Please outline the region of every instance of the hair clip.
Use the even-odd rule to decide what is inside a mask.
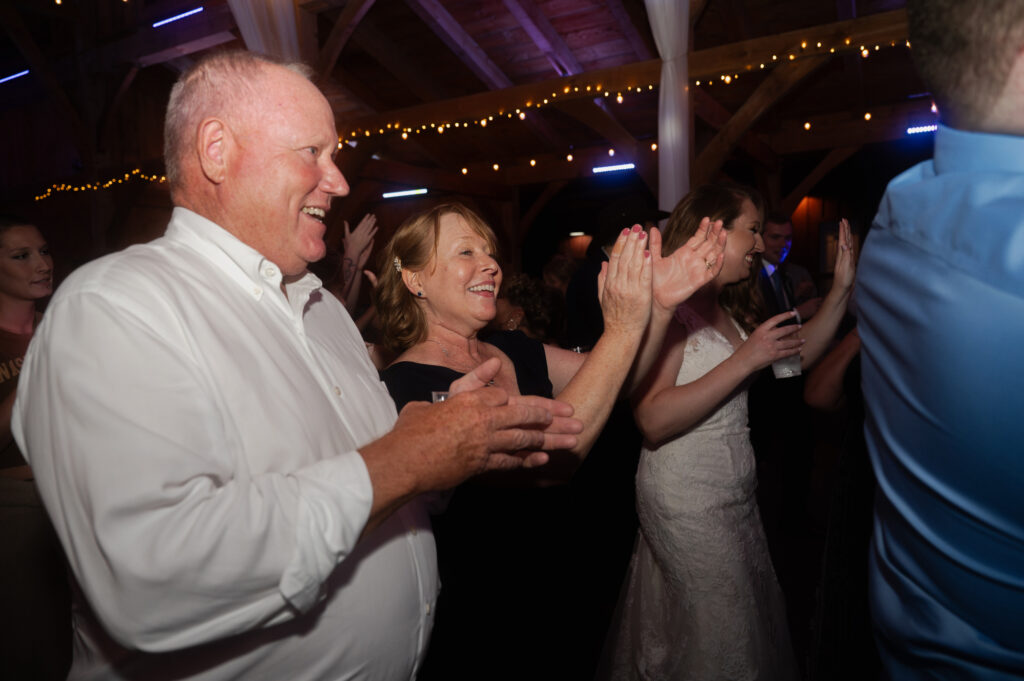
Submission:
[[[402,267],[400,259],[397,256],[393,258],[393,265],[395,269],[396,272],[401,273],[402,269]]]

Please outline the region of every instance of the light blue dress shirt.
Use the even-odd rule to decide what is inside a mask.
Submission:
[[[1024,679],[1024,137],[966,132],[940,126],[936,134],[934,156],[891,181],[865,246],[859,267],[856,298],[863,349],[863,388],[866,407],[866,436],[878,483],[871,565],[870,599],[880,651],[889,676],[894,679]]]

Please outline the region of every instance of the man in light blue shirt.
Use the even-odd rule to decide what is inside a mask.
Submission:
[[[934,157],[891,181],[865,246],[859,269],[857,303],[863,350],[863,390],[867,410],[866,436],[879,486],[870,567],[870,596],[877,641],[889,679],[1021,679],[1024,675],[1024,453],[1024,4],[1018,0],[907,0],[911,39],[916,64],[940,109],[943,122],[936,133]]]

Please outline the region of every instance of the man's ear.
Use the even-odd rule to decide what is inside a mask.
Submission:
[[[233,141],[230,131],[223,122],[215,118],[205,119],[200,123],[196,142],[198,159],[204,175],[215,184],[220,184],[225,180],[227,173],[228,161]]]

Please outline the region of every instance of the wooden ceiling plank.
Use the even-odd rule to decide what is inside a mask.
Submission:
[[[639,12],[630,10],[636,5],[631,5],[628,9],[621,0],[605,0],[605,5],[615,18],[616,22],[635,54],[638,60],[646,60],[658,57],[657,49],[651,37],[647,25],[640,29],[641,21],[641,16]]]
[[[791,215],[808,192],[832,170],[860,149],[861,145],[856,145],[836,148],[830,151],[825,157],[800,183],[782,202],[780,209],[784,215]]]
[[[828,54],[797,61],[776,67],[759,85],[700,154],[694,164],[693,182],[694,186],[710,181],[721,167],[741,137],[759,117],[798,83],[828,60]]]
[[[445,8],[439,0],[406,0],[406,3],[431,29],[476,75],[490,90],[499,90],[512,86],[512,82],[504,72],[488,57],[486,53]]]
[[[491,91],[501,91],[512,87],[513,83],[505,73],[490,59],[486,53],[441,4],[438,0],[406,0],[407,4],[453,52],[457,57],[471,69]],[[538,116],[528,121],[527,126],[549,146],[564,148],[569,145],[554,129]],[[424,123],[457,119],[454,114],[444,119],[435,117]],[[477,118],[493,114],[495,110],[487,110],[476,115]],[[459,119],[463,112],[457,108]]]
[[[539,49],[543,52],[559,77],[583,72],[583,67],[545,15],[532,0],[503,0],[505,6]]]
[[[349,0],[336,21],[321,51],[316,71],[320,78],[326,78],[333,70],[345,45],[365,15],[373,5],[376,0]]]
[[[168,61],[193,54],[202,51],[236,40],[236,36],[231,31],[222,31],[211,34],[204,35],[193,40],[177,43],[165,49],[140,55],[135,60],[135,64],[142,68],[157,64],[161,64]]]

